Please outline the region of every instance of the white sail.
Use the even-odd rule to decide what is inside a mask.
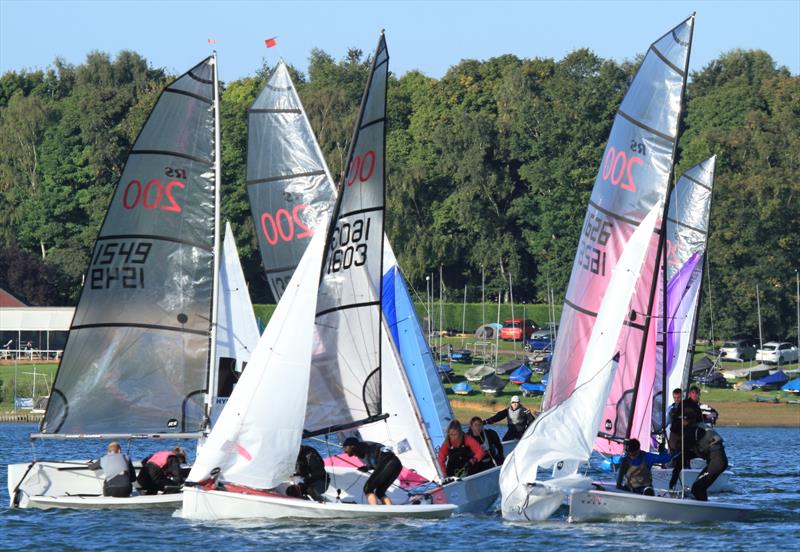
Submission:
[[[302,436],[309,382],[309,368],[314,335],[314,319],[319,267],[322,261],[325,234],[321,232],[315,235],[305,253],[253,354],[249,364],[234,390],[193,467],[189,479],[196,482],[206,479],[214,468],[220,468],[221,480],[259,488],[271,488],[286,480],[293,473]]]
[[[260,336],[252,304],[244,276],[231,226],[227,222],[224,236],[219,282],[220,306],[218,310],[216,365],[218,371],[217,388],[212,394],[212,425],[219,415],[221,408],[229,398],[236,381],[248,362]]]
[[[386,93],[389,54],[382,34],[374,57],[348,157],[346,175],[342,182],[328,231],[325,256],[321,272],[317,302],[316,326],[319,339],[312,361],[312,380],[305,419],[308,435],[323,434],[371,422],[381,415],[381,299],[385,164]]]
[[[384,328],[382,335],[382,372],[381,383],[382,387],[383,409],[389,414],[388,418],[362,426],[358,429],[362,438],[369,441],[379,442],[392,448],[400,459],[404,467],[412,470],[429,480],[442,478],[428,437],[422,430],[423,422],[404,372],[400,358],[389,335],[388,329]]]
[[[558,478],[572,486],[578,484],[574,476],[579,463],[588,460],[594,444],[596,433],[615,373],[618,357],[613,362],[619,336],[628,313],[627,308],[636,286],[654,228],[662,206],[657,203],[633,233],[613,272],[601,305],[582,363],[574,390],[567,399],[543,413],[525,433],[515,449],[504,462],[500,477],[503,518],[512,520],[531,519],[545,519],[560,505],[565,489],[553,480],[544,484],[556,490],[531,496],[529,485],[537,481],[538,468],[554,466],[564,462],[568,469],[561,468]]]

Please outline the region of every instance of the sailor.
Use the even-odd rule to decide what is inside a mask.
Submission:
[[[528,426],[532,423],[535,418],[534,414],[527,408],[521,406],[519,396],[515,395],[511,398],[509,407],[498,412],[489,418],[483,421],[484,425],[496,423],[507,418],[508,430],[504,436],[503,441],[515,440],[521,438]]]
[[[89,464],[89,469],[95,470],[102,469],[105,480],[103,486],[103,496],[118,497],[122,498],[131,496],[132,490],[132,484],[136,479],[135,471],[133,466],[129,457],[121,452],[121,448],[118,442],[110,442],[107,447],[107,454],[98,460]]]
[[[709,500],[707,490],[714,482],[728,467],[728,459],[724,449],[723,439],[714,429],[707,429],[697,426],[694,431],[694,452],[696,456],[704,459],[707,463],[700,473],[692,486],[691,491],[695,499],[702,501]]]
[[[343,444],[344,452],[349,456],[356,456],[365,464],[357,469],[364,472],[373,471],[364,486],[363,491],[370,505],[377,505],[379,500],[385,505],[392,505],[391,499],[386,494],[387,489],[398,477],[402,470],[402,465],[399,459],[389,448],[375,442],[361,441],[355,437],[348,437]]]
[[[691,452],[694,446],[694,427],[699,423],[703,423],[703,417],[699,402],[700,390],[698,386],[694,385],[689,388],[688,396],[680,403],[680,407],[671,409],[670,432],[670,450],[675,456],[683,450],[683,467],[689,467],[692,456]]]
[[[470,423],[468,435],[477,441],[484,450],[485,454],[484,458],[480,461],[481,470],[488,469],[494,466],[498,466],[502,464],[504,460],[504,455],[502,443],[497,433],[493,430],[489,428],[484,428],[482,419],[476,415],[470,421]]]
[[[464,433],[458,420],[452,420],[448,426],[447,436],[438,453],[438,460],[443,472],[449,477],[471,475],[482,470],[480,463],[487,454],[481,446],[473,437]]]
[[[621,460],[617,475],[616,488],[649,496],[654,496],[652,485],[652,466],[657,463],[668,463],[672,457],[668,452],[663,450],[657,454],[649,452],[642,452],[640,442],[636,439],[631,439],[625,442],[625,453]]]
[[[324,461],[318,451],[311,446],[301,445],[295,468],[295,476],[300,479],[294,490],[299,496],[307,496],[318,502],[324,502],[324,494],[328,487],[330,479],[325,469]],[[292,491],[287,490],[287,494],[292,494]]]
[[[185,452],[181,447],[176,447],[171,450],[165,450],[159,451],[145,458],[142,462],[142,466],[137,481],[147,495],[153,495],[161,491],[165,494],[179,492],[184,480],[182,472],[182,465],[186,460]]]

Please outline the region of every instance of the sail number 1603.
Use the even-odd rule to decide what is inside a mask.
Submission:
[[[369,235],[371,220],[368,216],[365,220],[359,219],[352,222],[340,221],[332,234],[329,250],[327,269],[328,274],[346,270],[354,266],[359,267],[364,265],[367,260]]]

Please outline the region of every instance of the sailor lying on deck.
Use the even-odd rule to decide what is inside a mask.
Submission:
[[[658,454],[641,451],[640,442],[636,439],[630,439],[625,444],[625,454],[621,460],[617,475],[616,488],[654,497],[652,485],[652,466],[657,463],[665,463],[670,461],[672,457],[667,451],[662,451]]]
[[[118,442],[111,442],[107,447],[107,454],[98,460],[89,464],[89,469],[95,470],[102,469],[104,475],[103,494],[105,496],[125,498],[130,496],[132,492],[132,484],[136,479],[135,471],[133,466],[129,457],[121,452],[121,448]]]

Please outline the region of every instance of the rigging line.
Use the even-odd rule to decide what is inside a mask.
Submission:
[[[686,179],[703,188],[710,192],[712,192],[712,188],[706,184],[700,181],[685,173],[684,172],[681,176],[681,177]]]

